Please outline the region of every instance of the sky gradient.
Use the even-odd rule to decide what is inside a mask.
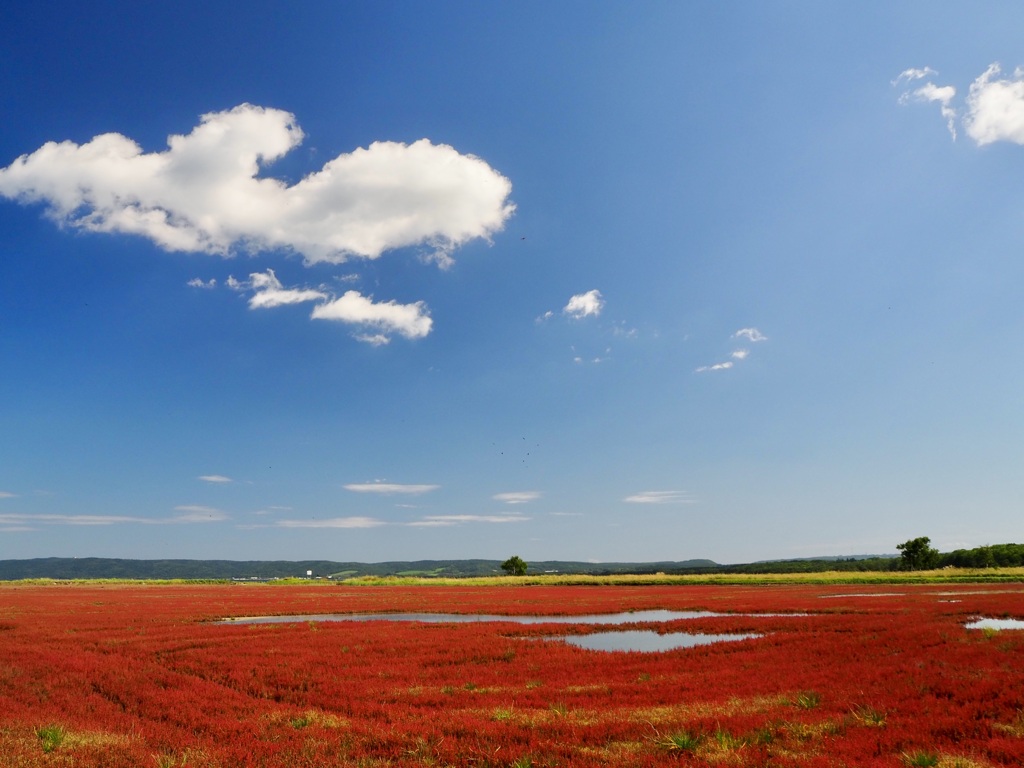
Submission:
[[[214,2],[161,5],[107,2],[0,8],[0,558],[72,556],[370,561],[472,557],[614,561],[713,559],[720,562],[890,552],[903,540],[926,534],[940,550],[1024,540],[1024,357],[1024,257],[1024,146],[1024,9],[1015,3],[901,3],[889,8],[813,2],[247,3]]]

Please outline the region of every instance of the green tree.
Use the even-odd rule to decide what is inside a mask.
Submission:
[[[897,545],[897,549],[901,552],[900,570],[925,570],[933,568],[937,565],[939,555],[938,551],[930,547],[930,537],[919,537]]]
[[[526,574],[529,565],[521,558],[517,555],[514,555],[505,561],[500,566],[507,574],[515,576],[521,576]]]

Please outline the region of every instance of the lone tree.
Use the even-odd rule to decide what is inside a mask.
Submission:
[[[925,570],[933,568],[937,565],[939,552],[931,547],[929,537],[919,537],[897,545],[897,549],[901,552],[900,570]]]
[[[515,576],[521,576],[526,574],[528,565],[524,560],[517,555],[514,555],[505,561],[500,566],[507,574]]]

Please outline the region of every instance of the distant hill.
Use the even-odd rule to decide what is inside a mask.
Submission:
[[[119,579],[266,580],[284,578],[305,578],[310,571],[314,577],[339,580],[363,576],[472,577],[501,574],[500,561],[483,559],[400,561],[373,563],[342,562],[318,560],[296,561],[251,561],[174,559],[146,560],[103,558],[41,558],[35,559],[0,560],[0,581],[36,578],[67,579]],[[549,573],[603,575],[628,574],[732,574],[811,573],[827,571],[884,571],[898,569],[901,559],[894,555],[853,555],[841,557],[821,557],[723,565],[707,559],[637,563],[598,563],[571,561],[530,561],[529,574]],[[1024,544],[999,544],[939,554],[936,567],[997,567],[1024,566]]]
[[[397,575],[447,577],[489,576],[502,573],[499,560],[433,560],[372,563],[339,562],[318,560],[298,561],[250,561],[173,559],[147,560],[104,558],[39,558],[0,561],[0,580],[15,580],[33,578],[74,579],[231,579],[254,580],[305,577],[309,571],[315,577],[340,579],[362,576],[393,576]],[[714,561],[697,559],[677,562],[633,563],[594,563],[563,561],[530,562],[530,573],[562,573],[606,575],[688,571],[719,567]]]

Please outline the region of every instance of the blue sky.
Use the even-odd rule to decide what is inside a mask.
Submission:
[[[131,3],[6,4],[0,22],[0,558],[75,556],[358,560],[500,558],[642,561],[711,558],[720,562],[878,552],[923,534],[942,550],[1022,539],[1024,190],[1018,170],[1024,157],[1024,10],[1017,4],[694,3],[274,3]]]

